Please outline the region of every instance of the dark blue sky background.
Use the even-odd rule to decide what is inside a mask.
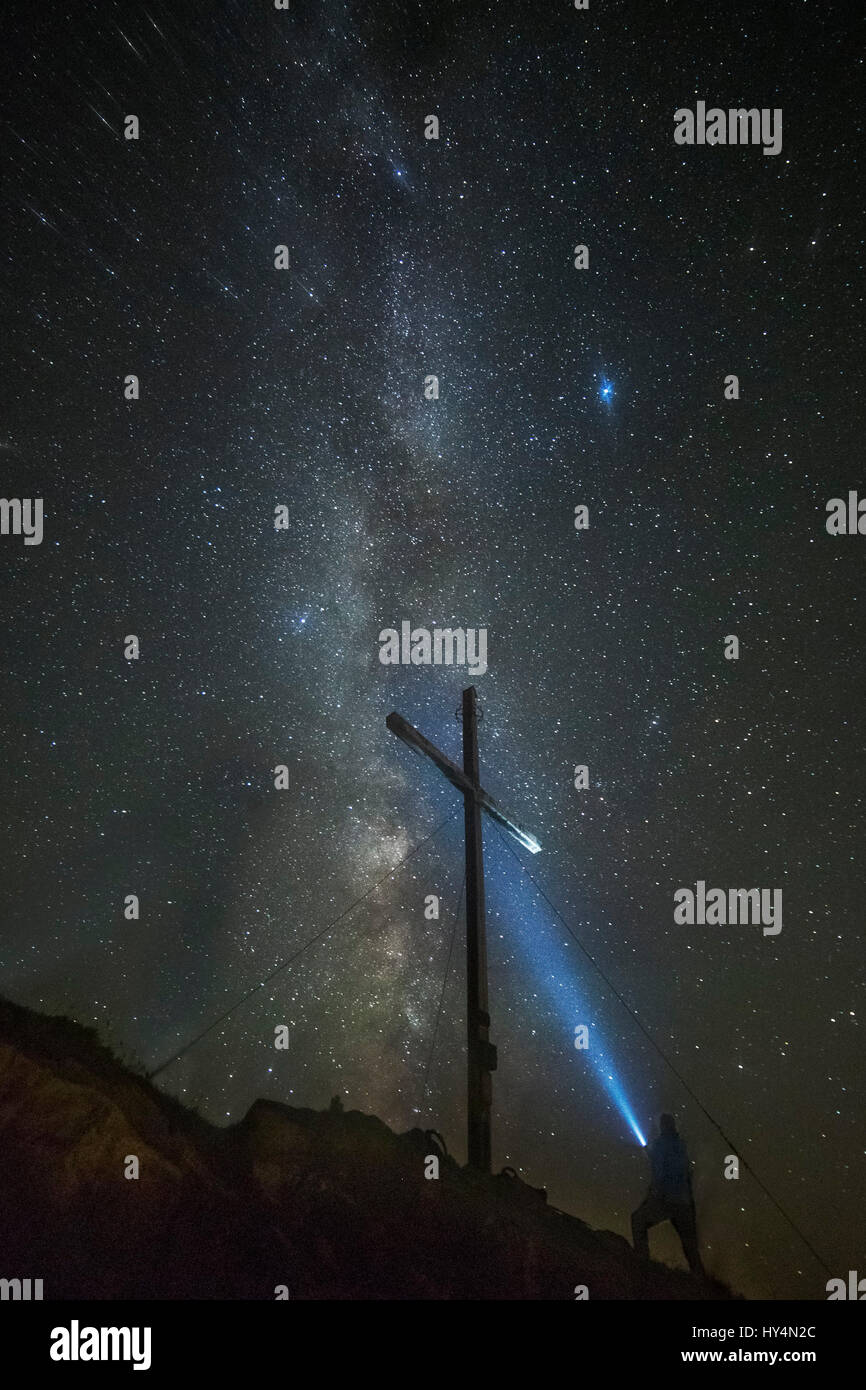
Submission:
[[[862,1009],[863,538],[826,535],[826,500],[866,484],[863,472],[862,131],[856,95],[862,52],[846,5],[605,5],[334,3],[172,5],[155,2],[25,10],[4,32],[6,238],[0,378],[2,495],[44,497],[44,544],[2,537],[1,988],[11,999],[92,1022],[149,1068],[170,1055],[361,894],[457,807],[454,790],[385,731],[392,707],[457,757],[460,672],[379,664],[378,631],[398,625],[487,627],[489,672],[478,679],[484,782],[543,842],[530,868],[679,1071],[839,1275],[862,1264],[864,1166]],[[822,1297],[826,1276],[749,1178],[723,1181],[724,1144],[490,833],[487,837],[492,1038],[498,1045],[493,1152],[582,1218],[623,1232],[645,1186],[645,1158],[589,1059],[573,1050],[574,1024],[593,1021],[644,1133],[660,1108],[674,1109],[694,1156],[708,1267],[750,1295]],[[461,815],[408,868],[159,1079],[219,1122],[239,1119],[257,1095],[320,1107],[334,1094],[398,1127],[431,1123],[463,1154],[463,948],[455,946],[425,1108],[423,1085],[461,875]],[[783,151],[674,146],[673,111],[696,103],[783,108]],[[783,887],[784,930],[674,926],[673,891],[700,879],[721,887]],[[423,919],[425,894],[442,894],[442,920]],[[123,896],[140,894],[141,921],[123,920]],[[291,1050],[276,1055],[269,1039],[288,1021]],[[140,636],[141,660],[123,660],[125,634]],[[590,765],[590,789],[572,788],[574,764]],[[290,247],[290,271],[273,270],[274,245]],[[290,790],[273,791],[275,764],[289,765]],[[128,372],[141,377],[141,400],[123,400]],[[572,268],[575,244],[590,246],[590,270]],[[121,138],[129,112],[140,116],[140,141]],[[426,114],[440,116],[441,140],[423,139]],[[740,661],[723,660],[726,634],[739,635]],[[741,399],[723,400],[726,374],[739,375]],[[590,507],[589,531],[572,527],[577,503]],[[289,505],[290,529],[274,531],[276,504]],[[422,396],[429,373],[440,376],[440,400]]]

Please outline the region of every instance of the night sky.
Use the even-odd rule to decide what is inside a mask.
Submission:
[[[514,849],[656,1042],[838,1277],[864,1267],[863,1009],[864,536],[826,533],[827,500],[866,486],[863,462],[862,130],[856,101],[864,51],[850,5],[535,4],[381,0],[102,3],[28,8],[3,28],[5,241],[0,373],[2,496],[44,498],[43,544],[1,535],[0,993],[93,1024],[123,1057],[154,1069],[315,936],[452,814],[446,829],[158,1080],[218,1124],[238,1121],[257,1096],[320,1108],[334,1095],[400,1129],[434,1126],[465,1160],[463,919],[457,929],[425,1098],[425,1079],[462,878],[462,803],[454,788],[385,729],[392,708],[458,759],[460,689],[478,685],[483,783],[543,844],[540,856]],[[510,1163],[560,1207],[622,1234],[646,1187],[647,1158],[624,1116],[626,1103],[647,1136],[660,1109],[674,1110],[694,1161],[707,1267],[749,1296],[823,1298],[827,1275],[748,1174],[724,1181],[726,1145],[574,943],[489,822],[485,832],[494,1082],[494,1167]],[[488,629],[488,672],[380,663],[379,631],[411,625]],[[708,886],[783,888],[784,927],[675,925],[673,893],[702,879]],[[706,105],[783,109],[783,148],[676,146],[674,110]],[[653,1253],[682,1262],[667,1227],[653,1233]],[[578,1023],[592,1025],[589,1054],[572,1045]],[[424,920],[425,895],[441,895],[440,920]],[[290,1025],[289,1051],[273,1049],[278,1023]],[[140,895],[140,921],[123,917],[129,893]],[[140,377],[140,400],[123,398],[128,373]],[[589,765],[589,788],[574,789],[574,765]],[[139,116],[140,139],[123,138],[127,114]],[[575,245],[589,246],[589,269],[574,269]],[[724,659],[727,635],[739,636],[740,660]]]

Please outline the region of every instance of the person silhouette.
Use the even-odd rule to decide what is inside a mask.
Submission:
[[[649,1258],[648,1228],[669,1219],[680,1239],[685,1257],[693,1274],[703,1275],[704,1271],[698,1245],[696,1214],[691,1179],[691,1167],[685,1144],[677,1131],[674,1116],[663,1113],[659,1118],[659,1133],[651,1146],[651,1183],[647,1196],[631,1217],[633,1244],[636,1253],[645,1259]]]

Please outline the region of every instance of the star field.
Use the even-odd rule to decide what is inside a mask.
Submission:
[[[432,1062],[430,1051],[462,877],[462,807],[454,789],[386,731],[393,708],[458,760],[461,670],[380,664],[378,632],[398,625],[487,627],[489,671],[478,678],[482,782],[543,844],[530,869],[648,1031],[838,1275],[862,1265],[864,1174],[862,876],[864,733],[862,537],[826,534],[825,502],[863,484],[861,122],[853,92],[863,64],[841,7],[731,5],[701,16],[690,5],[377,4],[107,3],[97,11],[33,11],[5,36],[5,192],[12,223],[3,262],[2,495],[45,498],[44,544],[2,536],[2,994],[97,1025],[122,1054],[155,1068],[301,948],[451,815],[450,823],[354,911],[162,1075],[159,1082],[220,1124],[238,1121],[257,1096],[323,1108],[334,1094],[400,1129],[434,1126],[463,1160],[465,1086],[462,918],[457,930]],[[826,1276],[750,1178],[723,1181],[723,1142],[487,826],[485,832],[496,1168],[510,1162],[558,1206],[623,1235],[646,1181],[646,1158],[598,1074],[573,1047],[574,1024],[590,1023],[645,1134],[660,1110],[673,1109],[691,1148],[707,1266],[749,1296],[821,1298]],[[697,100],[785,109],[783,150],[676,147],[672,112]],[[672,892],[694,882],[784,887],[784,929],[675,925]],[[679,1250],[659,1231],[652,1248],[674,1262]],[[277,1023],[290,1026],[289,1052],[272,1047]],[[123,919],[128,893],[140,895],[141,920]],[[427,894],[441,896],[440,920],[424,920]],[[723,398],[726,374],[739,376],[740,400]],[[723,659],[726,635],[739,636],[740,660]],[[124,659],[126,634],[139,636],[141,659]],[[140,377],[140,400],[123,398],[128,373]],[[123,138],[127,114],[139,115],[140,139]],[[274,270],[275,246],[289,247],[289,270]],[[438,114],[440,139],[424,139],[427,114]],[[589,269],[574,269],[575,245],[589,247]],[[589,788],[573,787],[575,765],[589,766]]]

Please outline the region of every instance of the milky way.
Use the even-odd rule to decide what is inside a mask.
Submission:
[[[67,28],[41,8],[4,40],[6,197],[14,218],[4,276],[3,496],[45,498],[44,544],[3,536],[2,984],[7,997],[96,1024],[123,1054],[155,1068],[325,927],[453,813],[453,820],[394,876],[160,1077],[160,1083],[222,1124],[239,1119],[257,1095],[320,1108],[334,1095],[398,1128],[433,1125],[464,1156],[464,1011],[460,923],[430,1054],[462,878],[462,813],[455,790],[385,730],[393,708],[458,758],[460,670],[381,665],[377,634],[389,626],[487,628],[489,671],[478,679],[483,783],[544,845],[529,867],[642,1024],[838,1274],[857,1266],[866,1155],[862,1122],[862,538],[826,535],[825,501],[863,483],[862,320],[853,37],[823,9],[770,31],[767,7],[605,6],[377,3],[100,5]],[[624,1234],[645,1185],[646,1158],[615,1099],[620,1094],[646,1134],[660,1108],[675,1110],[694,1157],[708,1266],[749,1294],[820,1297],[826,1276],[749,1177],[725,1183],[723,1142],[488,826],[486,836],[496,1164],[511,1163],[560,1206]],[[785,109],[783,150],[675,146],[673,111],[696,100]],[[673,891],[697,881],[784,887],[785,930],[675,925]],[[572,1045],[580,1022],[597,1031],[618,1092]],[[275,1052],[274,1025],[286,1022],[291,1047]],[[140,896],[140,920],[124,919],[125,895]],[[739,636],[740,660],[724,660],[726,635]],[[124,399],[126,375],[139,376],[140,400]],[[124,659],[126,635],[139,636],[140,659]],[[123,138],[128,113],[140,118],[139,140]],[[740,399],[724,399],[727,374],[739,376]]]

